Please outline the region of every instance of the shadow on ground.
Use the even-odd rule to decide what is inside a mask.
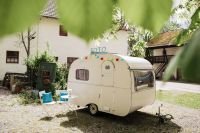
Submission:
[[[71,116],[65,115],[58,115],[61,117],[68,117],[70,121],[64,121],[60,123],[60,126],[67,128],[77,128],[82,131],[85,132],[105,133],[122,132],[122,133],[127,132],[125,133],[134,132],[179,132],[181,131],[181,127],[174,123],[170,121],[164,124],[158,124],[158,117],[154,115],[141,112],[138,111],[128,115],[129,116],[124,117],[120,117],[112,115],[105,113],[101,113],[97,116],[93,116],[89,115],[87,111],[84,109],[78,111],[78,119],[70,119]]]
[[[39,120],[46,121],[50,121],[54,118],[53,117],[47,116],[42,118]]]

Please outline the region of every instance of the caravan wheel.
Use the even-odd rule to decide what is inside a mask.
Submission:
[[[89,111],[91,115],[96,115],[98,112],[98,108],[96,104],[90,104],[89,107]]]

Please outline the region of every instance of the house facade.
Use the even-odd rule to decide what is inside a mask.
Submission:
[[[116,37],[100,39],[92,41],[89,43],[87,43],[83,40],[68,32],[64,31],[62,26],[59,22],[57,18],[55,8],[51,2],[43,12],[40,19],[36,24],[31,27],[31,30],[34,34],[34,38],[31,42],[30,49],[30,56],[35,55],[47,50],[47,43],[49,47],[49,53],[57,58],[59,63],[72,63],[74,59],[85,56],[91,53],[91,49],[95,49],[103,48],[107,52],[112,53],[116,53],[126,55],[128,51],[128,46],[127,39],[129,35],[127,31],[122,30],[116,33]],[[24,60],[27,56],[25,49],[18,35],[14,34],[0,39],[0,80],[3,80],[4,76],[6,72],[10,72],[25,73],[26,71],[26,67],[24,64]]]
[[[155,75],[157,79],[162,79],[164,72],[166,68],[169,63],[169,62],[177,52],[180,48],[179,46],[178,46],[174,43],[176,38],[180,32],[180,30],[176,31],[171,31],[163,33],[160,34],[148,42],[146,50],[146,59],[150,61],[153,65],[155,71]],[[178,68],[171,78],[173,80],[181,80],[182,78],[181,74],[179,69]]]

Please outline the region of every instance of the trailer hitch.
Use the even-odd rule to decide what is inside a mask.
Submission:
[[[162,103],[158,108],[158,113],[156,113],[156,117],[157,115],[159,119],[158,123],[162,124],[175,118],[170,114],[164,114],[166,115],[161,114],[161,108],[163,105]]]

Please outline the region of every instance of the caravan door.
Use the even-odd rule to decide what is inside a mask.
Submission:
[[[101,87],[100,102],[100,107],[102,111],[107,112],[112,112],[114,101],[114,92],[113,94],[114,89],[113,84],[114,86],[114,66],[113,62],[109,61],[104,61],[106,62],[103,62],[102,66],[101,70],[102,69]]]
[[[105,61],[104,63],[103,61],[102,68],[102,75],[101,84],[104,86],[113,86],[114,82],[114,66],[113,62],[109,61]]]

